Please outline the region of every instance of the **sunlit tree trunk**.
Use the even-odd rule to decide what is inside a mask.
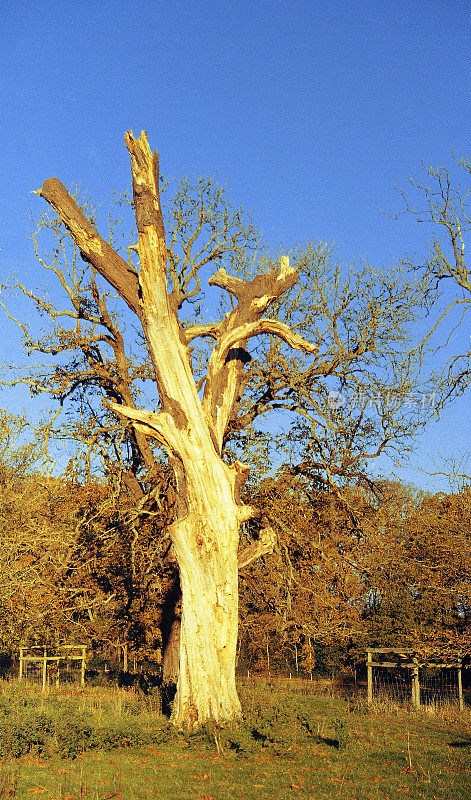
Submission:
[[[242,389],[246,341],[265,332],[280,337],[291,346],[313,352],[318,349],[278,320],[261,318],[269,303],[296,283],[297,275],[285,257],[278,272],[258,275],[249,282],[230,277],[222,268],[209,280],[235,297],[234,308],[220,323],[182,327],[177,312],[185,297],[183,288],[168,293],[167,252],[159,195],[159,170],[157,153],[151,153],[144,133],[136,140],[130,132],[124,137],[131,159],[135,213],[138,232],[139,273],[126,263],[98,233],[57,179],[45,181],[40,193],[55,209],[69,229],[84,258],[113,285],[140,320],[151,359],[160,400],[159,413],[110,402],[109,407],[121,417],[131,421],[136,431],[159,441],[166,450],[175,473],[177,493],[176,519],[169,530],[180,571],[182,606],[178,689],[172,719],[179,725],[195,726],[210,718],[220,723],[241,714],[235,683],[238,608],[238,548],[240,523],[256,515],[255,509],[240,502],[240,493],[247,476],[247,468],[238,462],[228,467],[221,458],[224,435]],[[216,341],[209,361],[202,401],[192,371],[188,343],[198,336],[209,336]],[[245,563],[252,558],[264,541],[241,560]]]
[[[171,536],[179,567],[182,596],[178,684],[172,718],[178,724],[195,725],[209,718],[218,721],[224,721],[240,714],[240,707],[235,684],[235,669],[238,623],[238,549],[240,520],[252,510],[236,503],[235,498],[238,470],[225,465],[211,444],[204,452],[198,444],[192,452],[191,445],[182,466],[176,469],[179,499],[177,512],[179,516],[171,528]]]
[[[187,721],[191,724],[210,718],[221,722],[241,713],[235,685],[235,665],[238,623],[238,581],[237,558],[238,524],[234,514],[231,518],[223,508],[216,509],[214,515],[192,515],[186,520],[176,524],[175,539],[179,559],[182,590],[182,610],[180,648],[180,664],[177,693],[173,711],[173,720],[178,723]],[[216,517],[217,509],[221,514]]]

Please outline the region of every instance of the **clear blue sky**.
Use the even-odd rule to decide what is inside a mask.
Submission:
[[[459,155],[470,156],[470,3],[457,0],[422,2],[355,0],[230,1],[115,0],[109,3],[3,0],[1,12],[2,74],[0,80],[1,179],[0,208],[0,260],[2,277],[16,271],[30,284],[42,281],[27,239],[30,211],[34,217],[44,210],[44,203],[29,193],[53,174],[69,185],[80,184],[100,204],[108,198],[110,188],[124,188],[129,182],[128,156],[123,143],[124,131],[147,129],[151,146],[159,150],[163,174],[178,176],[191,172],[213,175],[230,188],[233,199],[251,211],[269,243],[288,247],[302,240],[321,238],[339,244],[342,258],[366,258],[376,264],[388,265],[405,255],[421,261],[426,248],[428,231],[409,220],[396,223],[378,210],[398,210],[394,184],[405,185],[408,176],[420,174],[420,162],[448,163],[452,149]],[[422,438],[414,465],[401,473],[404,478],[425,485],[427,478],[415,469],[437,451],[454,456],[469,448],[469,396]],[[18,351],[13,332],[2,322],[1,360],[14,360]],[[12,408],[15,395],[6,392],[0,404]]]

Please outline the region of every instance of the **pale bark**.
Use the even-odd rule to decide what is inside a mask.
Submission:
[[[165,685],[173,684],[176,686],[179,674],[180,650],[181,616],[172,616],[170,622],[170,627],[169,634],[164,646],[162,661],[162,683]]]
[[[163,640],[162,682],[165,687],[174,685],[176,689],[180,670],[181,605],[181,592],[180,583],[178,579],[177,584],[169,593],[162,614],[163,618],[161,627]],[[265,528],[261,531],[258,539],[238,553],[237,565],[239,572],[261,556],[272,553],[276,544],[276,535],[272,528]]]
[[[222,552],[208,554],[207,548],[195,533],[200,526],[200,535],[208,543],[208,519],[197,527],[191,517],[186,521],[178,524],[181,549],[178,553],[182,591],[182,611],[178,686],[173,711],[173,718],[176,723],[193,725],[208,718],[221,722],[239,715],[241,711],[235,684],[235,665],[238,618],[238,575],[235,543],[238,537],[238,524],[234,518],[231,522],[227,517],[213,518],[211,541],[226,541]]]
[[[157,153],[151,154],[145,133],[136,140],[130,131],[125,138],[131,161],[140,268],[138,275],[104,242],[57,179],[46,181],[39,193],[52,205],[69,229],[84,258],[115,287],[141,321],[152,362],[161,405],[158,413],[112,403],[108,404],[119,416],[132,421],[139,434],[154,437],[165,446],[176,475],[177,491],[176,520],[169,530],[181,574],[182,606],[178,689],[172,716],[175,723],[193,726],[209,718],[221,722],[241,714],[235,684],[235,670],[238,614],[238,547],[240,523],[257,514],[254,508],[240,504],[240,492],[247,476],[247,467],[238,462],[228,467],[221,458],[224,435],[242,390],[244,374],[244,351],[248,338],[265,332],[281,337],[292,346],[313,353],[317,348],[276,320],[261,318],[269,303],[293,285],[298,277],[285,257],[277,274],[259,275],[247,283],[231,277],[220,269],[209,282],[231,292],[238,300],[232,312],[219,324],[182,330],[175,305],[167,291],[167,250],[159,196],[159,170]],[[212,336],[216,341],[209,363],[202,403],[192,374],[188,343],[195,336]]]

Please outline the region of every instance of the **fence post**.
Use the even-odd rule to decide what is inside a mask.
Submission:
[[[373,701],[373,686],[372,673],[373,669],[371,664],[372,660],[372,653],[368,649],[367,654],[367,701],[368,705],[371,705]]]
[[[412,704],[414,708],[419,709],[421,705],[420,696],[419,666],[415,658],[414,660],[413,674],[412,681]]]
[[[81,686],[85,686],[85,678],[86,656],[86,646],[82,646],[82,650],[81,669]]]
[[[47,650],[45,646],[44,650],[43,659],[42,680],[42,688],[44,694],[46,690],[47,674]]]
[[[23,658],[24,648],[19,648],[19,680],[20,682],[23,678]]]
[[[464,708],[463,698],[462,679],[462,660],[460,659],[458,663],[458,687],[459,703],[459,707],[460,713]]]

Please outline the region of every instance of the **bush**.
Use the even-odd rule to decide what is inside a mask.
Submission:
[[[151,694],[139,699],[126,694],[82,692],[72,700],[59,693],[46,697],[32,694],[26,687],[11,687],[0,696],[0,757],[17,757],[27,754],[58,754],[69,759],[97,747],[108,750],[162,744],[175,738],[192,745],[197,743],[219,752],[230,750],[242,755],[261,748],[270,748],[275,753],[289,757],[309,742],[316,741],[342,750],[348,743],[348,706],[340,701],[317,697],[315,703],[310,696],[268,686],[243,690],[246,713],[242,721],[221,726],[209,723],[192,732],[176,731],[158,711],[158,699]]]
[[[78,755],[96,746],[96,740],[93,734],[93,727],[88,723],[89,716],[76,715],[72,716],[68,714],[62,716],[55,722],[54,729],[54,751],[63,757],[74,758]]]
[[[7,717],[0,726],[0,755],[3,757],[7,756],[18,757],[28,754],[40,755],[45,751],[51,730],[51,722],[45,713],[41,712],[38,714],[30,713],[20,720]]]
[[[140,747],[152,744],[161,744],[167,741],[175,735],[167,721],[159,725],[159,720],[155,726],[143,725],[143,723],[135,718],[125,718],[109,722],[96,730],[97,744],[105,749],[110,750],[121,747]]]
[[[241,723],[239,724],[233,724],[227,727],[225,733],[225,740],[226,738],[228,748],[235,750],[238,754],[243,755],[250,753],[257,744],[253,734],[253,729],[245,723]]]
[[[303,733],[296,710],[292,708],[277,704],[268,709],[260,709],[258,713],[247,716],[246,723],[252,730],[252,735],[255,740],[265,744],[275,745],[278,752],[285,751],[292,747]]]
[[[153,714],[149,713],[147,701],[127,697],[123,702],[121,697],[96,696],[83,693],[73,699],[54,693],[47,697],[32,694],[31,690],[23,686],[14,685],[8,687],[0,697],[0,758],[11,757],[15,758],[28,754],[56,754],[69,759],[98,746],[109,750],[122,747],[138,747],[167,741],[176,734],[163,716],[155,714],[155,700]]]

